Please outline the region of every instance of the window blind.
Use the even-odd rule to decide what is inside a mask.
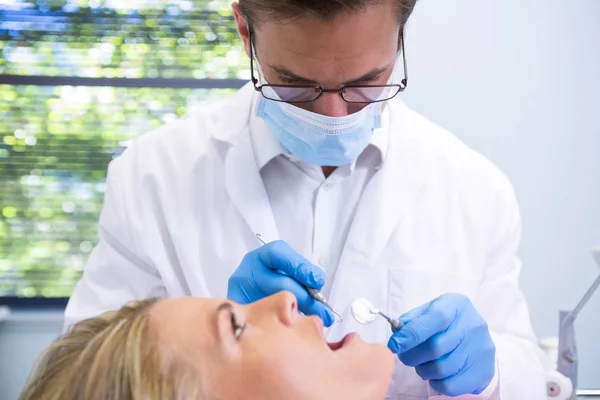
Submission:
[[[122,152],[130,140],[158,126],[180,117],[205,101],[228,96],[249,78],[248,62],[236,33],[229,1],[201,1],[131,0],[107,1],[0,0],[0,297],[23,298],[64,298],[70,295],[96,242],[98,219],[102,204],[108,163]]]

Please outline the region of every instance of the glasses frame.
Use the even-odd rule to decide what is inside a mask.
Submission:
[[[377,85],[343,85],[336,89],[324,89],[320,84],[310,85],[285,85],[269,84],[259,85],[258,79],[254,75],[253,61],[254,55],[252,33],[252,29],[249,28],[250,65],[251,71],[251,79],[255,90],[261,93],[262,96],[269,100],[292,104],[307,103],[317,100],[323,93],[333,93],[337,92],[344,101],[351,104],[368,104],[387,101],[393,98],[406,89],[408,79],[406,54],[405,56],[404,37],[401,31],[399,40],[403,61],[404,77],[399,84]],[[388,98],[380,100],[357,102],[359,101],[348,101],[344,96],[344,90],[350,88],[398,88],[394,95]],[[267,96],[262,92],[263,88],[271,88],[275,91],[278,89],[297,88],[316,89],[316,95],[312,100],[292,101],[287,101],[279,99],[273,99]]]

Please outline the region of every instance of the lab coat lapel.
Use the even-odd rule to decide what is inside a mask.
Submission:
[[[278,240],[279,236],[268,197],[254,157],[253,150],[248,130],[239,136],[228,152],[225,161],[225,181],[226,189],[235,206],[254,234],[260,234],[262,239],[266,242]]]

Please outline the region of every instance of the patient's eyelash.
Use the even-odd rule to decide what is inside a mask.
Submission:
[[[236,316],[234,312],[230,310],[231,322],[233,331],[235,339],[239,339],[245,328],[246,324],[242,325],[242,326],[238,324]]]

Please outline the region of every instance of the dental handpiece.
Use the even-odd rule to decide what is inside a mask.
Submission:
[[[329,310],[333,312],[339,319],[341,321],[343,320],[342,316],[329,304],[327,300],[324,296],[318,289],[310,287],[298,282],[309,294],[312,298],[326,306]],[[262,238],[260,234],[256,234],[257,239],[264,245],[266,244]]]

